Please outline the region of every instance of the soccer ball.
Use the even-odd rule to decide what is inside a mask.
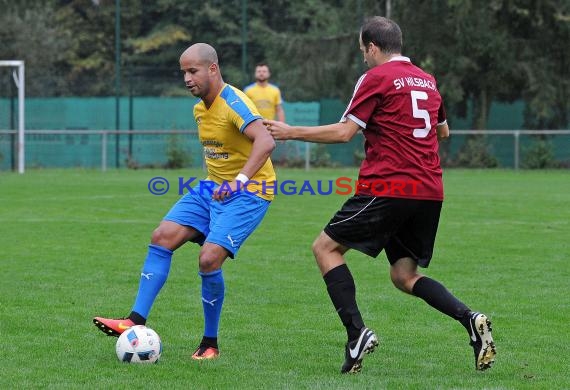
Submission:
[[[123,362],[134,363],[153,363],[157,362],[161,355],[162,349],[162,344],[159,335],[153,330],[143,325],[136,325],[131,327],[121,334],[118,339],[116,345],[116,353],[119,360]]]

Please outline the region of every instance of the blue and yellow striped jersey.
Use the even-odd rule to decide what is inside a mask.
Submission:
[[[233,181],[245,164],[251,154],[252,142],[243,132],[247,126],[253,121],[261,118],[254,104],[243,92],[226,83],[209,108],[200,100],[194,107],[194,115],[198,128],[199,140],[203,146],[208,175],[208,179],[220,184]],[[274,196],[273,188],[276,178],[272,163],[269,158],[262,167],[250,180],[258,182],[258,185],[251,184],[247,186],[248,191],[255,192],[264,199],[271,200]]]

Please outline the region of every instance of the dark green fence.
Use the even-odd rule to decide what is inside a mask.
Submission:
[[[197,139],[192,109],[197,100],[190,97],[125,97],[120,100],[120,130],[118,134],[94,132],[103,130],[116,131],[115,99],[111,97],[95,98],[26,98],[26,167],[133,167],[202,166],[202,149]],[[530,161],[540,165],[540,159],[550,159],[554,166],[570,166],[570,135],[522,135],[516,140],[512,133],[473,136],[453,132],[459,129],[468,129],[471,120],[469,112],[466,118],[448,118],[453,136],[441,146],[442,161],[449,166],[514,167],[517,162],[523,167]],[[312,166],[357,166],[363,157],[363,138],[360,134],[347,144],[323,145],[307,144],[300,142],[278,142],[272,159],[279,165],[304,168],[308,160]],[[332,123],[339,120],[346,107],[345,103],[338,100],[324,99],[318,102],[285,102],[284,107],[288,123],[311,125]],[[0,170],[15,169],[15,135],[5,132],[17,125],[17,102],[6,98],[0,100],[0,150]],[[521,129],[524,106],[519,102],[511,105],[493,104],[487,128],[498,130]],[[127,134],[128,130],[153,132]],[[58,130],[55,134],[46,130]]]

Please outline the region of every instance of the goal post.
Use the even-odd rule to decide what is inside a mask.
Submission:
[[[25,68],[24,61],[18,60],[10,60],[8,61],[0,61],[0,67],[5,67],[18,68],[13,73],[13,78],[18,90],[18,135],[17,139],[18,173],[23,174],[25,170],[25,136],[24,132],[25,126]]]

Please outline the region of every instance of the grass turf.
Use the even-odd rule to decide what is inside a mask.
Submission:
[[[492,319],[498,354],[496,366],[485,372],[476,372],[467,334],[459,324],[428,307],[422,301],[398,292],[390,283],[385,255],[372,259],[351,250],[346,257],[357,284],[358,301],[366,323],[378,333],[381,345],[375,353],[366,357],[361,375],[340,376],[345,332],[331,304],[309,248],[312,241],[346,198],[338,195],[278,195],[261,226],[241,249],[238,259],[225,263],[226,295],[219,338],[222,357],[216,361],[197,363],[189,358],[200,339],[203,326],[196,246],[186,245],[175,254],[170,277],[157,300],[147,323],[163,337],[164,353],[158,365],[140,366],[120,363],[114,355],[115,338],[106,337],[90,323],[93,315],[122,316],[130,311],[151,232],[176,198],[177,177],[203,176],[201,171],[133,171],[33,170],[23,175],[0,173],[0,214],[1,232],[0,335],[3,340],[0,388],[168,388],[375,389],[384,388],[547,389],[570,388],[568,326],[569,299],[570,173],[563,171],[448,170],[445,174],[446,195],[434,258],[426,274],[439,280],[473,309],[483,311]],[[341,176],[355,177],[357,170],[278,170],[279,180],[332,180]],[[151,196],[146,185],[153,176],[163,176],[171,182],[171,192],[162,196]]]

